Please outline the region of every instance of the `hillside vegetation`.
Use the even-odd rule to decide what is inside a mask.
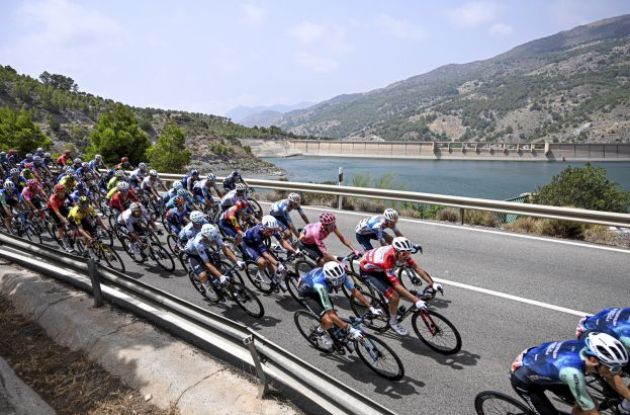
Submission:
[[[275,124],[296,134],[348,139],[476,141],[483,142],[533,142],[545,140],[557,142],[629,142],[630,132],[630,14],[600,21],[527,43],[491,59],[459,65],[447,65],[425,74],[413,77],[377,90],[359,94],[342,95],[303,110],[291,112],[276,120]]]

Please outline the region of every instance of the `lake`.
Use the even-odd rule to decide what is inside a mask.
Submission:
[[[389,173],[393,173],[395,185],[411,191],[504,200],[526,192],[532,192],[539,186],[549,183],[554,175],[559,173],[568,166],[585,166],[585,162],[548,162],[458,161],[368,159],[356,158],[298,157],[290,158],[263,158],[287,171],[289,181],[310,182],[337,181],[338,167],[344,167],[344,184],[352,185],[352,177],[357,174],[368,175],[376,179]],[[592,165],[606,168],[610,180],[621,184],[625,190],[630,190],[630,162],[593,162]]]

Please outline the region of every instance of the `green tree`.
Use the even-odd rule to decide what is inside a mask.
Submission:
[[[31,113],[24,108],[17,112],[8,107],[2,107],[0,110],[0,146],[3,150],[7,150],[11,148],[17,149],[22,155],[26,153],[34,150],[38,147],[50,148],[52,144],[51,140],[42,132],[38,126],[33,123]]]
[[[620,185],[607,179],[606,174],[606,169],[601,167],[595,167],[588,163],[583,168],[568,167],[559,174],[553,177],[552,182],[537,189],[534,199],[534,203],[558,206],[571,206],[595,210],[617,212],[628,212],[630,207],[630,193],[623,190]]]
[[[138,123],[131,109],[121,104],[117,104],[104,113],[99,117],[97,122],[89,137],[89,144],[86,150],[86,157],[92,157],[96,154],[101,154],[107,163],[115,163],[123,156],[128,156],[131,162],[135,164],[144,159],[145,152],[150,145],[149,137],[139,128]]]
[[[184,173],[189,162],[190,162],[191,152],[185,148],[185,137],[183,132],[174,122],[168,122],[162,131],[156,143],[147,150],[147,157],[152,167],[161,172],[176,173]]]

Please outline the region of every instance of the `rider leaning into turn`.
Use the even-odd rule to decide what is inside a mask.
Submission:
[[[304,222],[308,225],[309,221],[301,207],[301,198],[299,194],[293,192],[289,194],[287,198],[276,202],[273,204],[270,211],[270,215],[276,218],[281,227],[281,230],[285,237],[290,237],[291,233],[297,237],[299,237],[299,233],[292,222],[290,215],[291,210],[296,210],[300,215]]]
[[[387,229],[391,229],[397,237],[403,236],[401,232],[397,229],[396,225],[399,216],[397,211],[391,208],[386,208],[382,215],[378,215],[362,219],[357,225],[355,229],[356,239],[363,247],[366,250],[374,249],[371,243],[371,240],[376,240],[380,242],[381,246],[390,245],[393,238],[384,231]]]
[[[330,261],[334,261],[335,257],[328,252],[323,241],[331,233],[335,233],[342,243],[355,253],[356,256],[361,255],[344,236],[336,226],[336,218],[334,214],[326,212],[321,214],[318,222],[307,224],[301,233],[299,239],[305,252],[318,261],[318,265]]]

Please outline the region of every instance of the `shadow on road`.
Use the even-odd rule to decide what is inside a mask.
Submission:
[[[436,352],[430,349],[426,346],[418,339],[411,336],[407,336],[401,339],[401,337],[391,332],[387,332],[381,336],[399,341],[404,348],[416,355],[429,357],[438,363],[445,366],[449,366],[453,369],[460,370],[464,368],[464,366],[476,366],[481,356],[470,352],[466,350],[461,350],[457,353],[453,355],[444,355]]]

